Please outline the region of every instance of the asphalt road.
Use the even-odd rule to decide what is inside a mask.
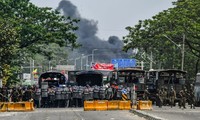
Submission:
[[[196,107],[195,109],[190,109],[189,105],[186,109],[181,109],[177,106],[172,108],[168,106],[163,106],[162,108],[156,107],[158,106],[153,106],[153,109],[151,110],[134,110],[136,111],[143,114],[143,116],[145,115],[154,117],[155,118],[165,120],[200,120],[200,107]],[[136,113],[135,111],[134,113]]]
[[[121,110],[113,111],[83,111],[83,108],[48,108],[50,109],[44,108],[46,109],[36,109],[35,111],[29,112],[8,112],[0,113],[0,120],[145,120],[145,118],[141,117],[138,116],[128,111],[119,111]]]

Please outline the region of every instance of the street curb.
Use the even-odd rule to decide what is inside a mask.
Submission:
[[[132,109],[129,111],[141,117],[143,117],[148,120],[164,120],[164,119],[153,115],[149,114],[144,111]]]

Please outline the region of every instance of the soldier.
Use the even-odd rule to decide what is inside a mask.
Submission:
[[[116,98],[117,100],[121,100],[122,98],[122,89],[124,92],[124,89],[122,85],[119,85],[118,89],[116,89]],[[126,92],[127,92],[127,91],[126,90]]]
[[[31,86],[28,86],[28,88],[25,92],[24,94],[25,98],[25,101],[32,101],[33,99],[33,92]]]
[[[89,91],[89,87],[91,86],[87,85],[86,86],[84,89],[83,94],[83,100],[89,100],[90,96]]]
[[[169,93],[169,95],[170,105],[172,109],[172,106],[175,106],[175,103],[174,102],[176,98],[176,93],[172,85]]]
[[[94,100],[98,100],[99,98],[99,88],[96,84],[94,87],[93,96]]]
[[[19,102],[19,93],[17,89],[15,88],[17,87],[13,87],[10,97],[12,102]]]
[[[161,89],[158,89],[157,97],[158,99],[158,106],[161,108],[163,104],[163,93],[164,95],[163,90],[165,88],[161,87]]]
[[[48,107],[55,107],[55,89],[52,85],[48,90]]]
[[[111,86],[113,91],[113,99],[116,100],[117,100],[117,94],[118,86],[116,82],[114,81]]]
[[[106,99],[108,100],[112,100],[113,96],[113,92],[111,86],[108,86],[107,90],[106,88]]]
[[[163,95],[162,97],[163,99],[163,105],[166,106],[167,104],[167,87],[163,87],[162,91]]]
[[[69,92],[68,90],[67,94],[69,99],[69,106],[67,107],[72,107],[73,105],[73,97],[72,93],[73,95],[73,90],[71,85],[68,85]]]
[[[23,92],[22,87],[19,87],[18,89],[19,97],[19,101],[22,101],[23,96]]]
[[[78,107],[78,94],[79,94],[78,90],[78,86],[73,86],[72,91],[72,100],[73,98],[72,102],[72,106]]]
[[[144,89],[143,99],[145,100],[149,100],[150,93],[149,92],[148,87],[147,85],[145,91]]]
[[[63,90],[59,87],[58,87],[55,92],[55,101],[56,107],[60,107],[61,105],[61,98],[62,100],[61,95],[61,91]]]
[[[8,100],[8,92],[7,87],[3,86],[2,88],[1,95],[1,101],[4,102],[8,102],[9,98]]]
[[[186,100],[186,90],[185,89],[187,88],[183,88],[179,93],[180,96],[179,107],[180,108],[184,107],[182,108],[184,109],[187,107],[185,106]]]
[[[190,108],[193,109],[191,108],[195,109],[195,100],[194,89],[193,84],[190,84],[189,91],[188,89],[188,93],[189,97],[188,95],[188,100],[190,103]]]
[[[99,96],[100,100],[104,100],[106,97],[106,88],[102,86],[101,86],[99,90]]]
[[[93,100],[93,94],[94,88],[93,87],[89,87],[89,98],[87,99],[92,100]]]
[[[34,91],[34,96],[33,94],[34,98],[34,103],[35,105],[34,106],[38,108],[42,107],[41,106],[41,90],[37,85]]]
[[[78,107],[82,107],[83,105],[83,88],[84,87],[80,86],[78,88]]]

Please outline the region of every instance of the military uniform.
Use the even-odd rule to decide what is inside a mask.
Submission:
[[[41,106],[41,89],[37,87],[36,89],[35,87],[34,93],[34,97],[33,95],[34,100],[34,104],[36,104],[33,106],[37,106],[35,107],[40,108]]]
[[[181,107],[186,108],[185,103],[186,105],[186,95],[185,90],[181,90],[179,93],[180,97],[179,108],[183,108]]]
[[[144,89],[143,99],[145,100],[149,100],[150,92],[149,94],[148,87],[146,87],[145,91]]]
[[[165,88],[160,88],[162,89],[159,89],[157,94],[158,102],[158,106],[161,108],[163,104],[163,93],[164,95],[163,90]]]
[[[191,108],[195,109],[195,101],[194,88],[193,84],[190,84],[190,87],[188,91],[188,95],[189,95],[188,99],[190,103],[190,108],[193,109]]]
[[[17,89],[15,88],[13,88],[11,94],[10,98],[11,96],[11,101],[14,102],[19,102],[19,93]]]
[[[108,100],[112,100],[113,96],[113,92],[111,87],[109,85],[108,88],[106,90],[106,99]]]
[[[176,93],[173,87],[171,87],[171,89],[169,93],[170,107],[171,105],[171,107],[175,105],[175,102],[174,104],[176,97]]]
[[[163,104],[164,106],[167,105],[167,87],[163,87],[162,91],[163,95],[162,96],[163,100]]]

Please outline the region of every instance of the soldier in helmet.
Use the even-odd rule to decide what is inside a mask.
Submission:
[[[1,101],[4,102],[8,102],[8,91],[7,87],[3,86],[2,88],[1,95]]]
[[[42,107],[41,106],[41,90],[38,85],[37,87],[36,85],[34,92],[33,90],[34,102],[35,105],[34,106],[38,108]]]
[[[89,100],[90,98],[89,90],[90,86],[88,85],[87,84],[84,88],[83,93],[83,100]]]
[[[183,88],[179,93],[180,99],[179,104],[179,108],[182,108],[182,106],[184,110],[186,107],[185,105],[186,101],[186,93],[187,95],[186,91],[188,91],[184,89],[186,89],[184,86]]]
[[[10,97],[11,97],[11,101],[14,102],[19,102],[19,93],[16,87],[13,87]]]
[[[32,87],[30,86],[28,86],[28,89],[24,92],[25,100],[26,101],[32,101],[33,99],[33,94]]]
[[[163,91],[164,87],[161,87],[161,89],[158,89],[157,97],[158,99],[157,98],[158,106],[161,108],[163,104]]]
[[[144,89],[143,99],[145,100],[149,100],[150,93],[149,92],[148,86],[147,85],[145,91]]]
[[[193,84],[190,84],[190,86],[188,90],[188,99],[190,103],[190,108],[193,109],[191,108],[195,109],[195,104],[194,106],[195,102],[195,97],[194,92],[194,88]]]
[[[111,86],[113,91],[113,99],[116,100],[117,98],[117,92],[119,87],[118,86],[116,82],[114,80]]]
[[[172,107],[176,104],[174,102],[176,98],[176,93],[173,87],[172,85],[169,93],[170,105]]]

